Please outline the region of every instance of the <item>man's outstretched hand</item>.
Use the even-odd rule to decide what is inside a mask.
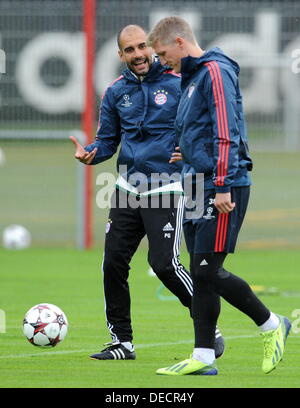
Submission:
[[[69,138],[75,146],[76,149],[75,154],[75,158],[81,162],[82,163],[86,164],[90,164],[94,158],[96,154],[97,150],[97,148],[94,148],[91,152],[87,152],[74,136],[69,136]]]

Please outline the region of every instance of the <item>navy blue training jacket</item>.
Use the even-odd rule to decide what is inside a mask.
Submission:
[[[149,71],[141,82],[129,69],[125,69],[120,77],[115,80],[106,90],[100,107],[99,124],[95,142],[85,147],[86,151],[92,151],[96,146],[98,150],[92,164],[96,164],[108,159],[115,154],[120,143],[121,146],[117,162],[118,172],[127,179],[131,174],[138,172],[145,174],[149,181],[151,173],[166,173],[170,175],[174,173],[181,173],[182,163],[169,164],[170,157],[178,143],[174,125],[178,105],[181,94],[180,84],[181,78],[166,66],[162,66],[159,62],[154,62]],[[127,166],[127,175],[120,172],[120,165]]]
[[[246,128],[243,114],[242,99],[238,82],[239,67],[237,63],[225,55],[220,49],[216,47],[206,52],[200,58],[188,57],[182,59],[181,73],[182,77],[182,95],[178,110],[176,121],[176,129],[180,142],[180,147],[185,163],[183,173],[204,173],[204,182],[205,189],[213,189],[217,192],[229,192],[231,187],[246,186],[252,184],[247,172],[252,169],[252,161],[249,155]]]

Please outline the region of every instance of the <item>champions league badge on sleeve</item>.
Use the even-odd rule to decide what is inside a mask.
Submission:
[[[157,91],[153,93],[155,97],[154,100],[157,105],[162,105],[166,103],[168,98],[167,99],[168,92],[162,89],[163,90],[157,90]]]

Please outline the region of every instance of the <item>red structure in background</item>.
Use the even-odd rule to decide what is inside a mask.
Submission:
[[[87,144],[91,143],[94,139],[95,117],[95,103],[94,80],[93,75],[94,71],[95,53],[95,39],[96,17],[96,0],[82,0],[83,21],[83,25],[82,29],[85,36],[85,50],[84,99],[84,107],[82,115],[82,131],[84,132]],[[85,166],[85,188],[84,192],[85,196],[84,226],[84,248],[87,249],[92,247],[93,243],[93,221],[92,217],[93,211],[93,166]]]

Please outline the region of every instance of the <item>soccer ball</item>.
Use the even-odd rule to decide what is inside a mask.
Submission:
[[[68,323],[67,318],[63,311],[58,307],[52,304],[43,303],[34,306],[26,312],[23,322],[23,333],[30,343],[36,346],[47,346],[54,347],[66,337],[68,329]]]
[[[31,242],[31,236],[28,230],[22,226],[20,225],[10,225],[4,230],[3,235],[3,246],[7,249],[24,249],[30,246]]]

